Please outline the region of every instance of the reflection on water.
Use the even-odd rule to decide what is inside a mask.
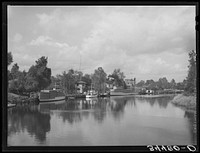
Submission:
[[[132,145],[163,144],[196,144],[196,134],[194,131],[193,125],[195,116],[191,113],[185,111],[171,104],[170,101],[173,97],[147,98],[123,97],[109,97],[111,98],[78,99],[52,103],[42,103],[36,106],[18,107],[8,109],[8,145],[17,145],[21,146],[26,145],[32,146],[33,145],[70,145]]]
[[[9,109],[8,116],[8,136],[12,136],[13,134],[23,132],[26,130],[29,134],[31,136],[35,136],[36,139],[38,139],[38,141],[42,143],[42,142],[46,140],[46,133],[50,131],[50,114],[44,114],[38,111],[38,109],[33,107],[19,107],[11,109]]]

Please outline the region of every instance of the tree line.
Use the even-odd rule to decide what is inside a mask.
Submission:
[[[143,80],[142,80],[139,82],[137,84],[138,87],[146,87],[147,89],[158,90],[169,89],[173,89],[184,90],[184,93],[187,94],[192,94],[196,93],[196,78],[197,76],[196,71],[197,73],[196,66],[196,52],[193,50],[188,53],[189,57],[188,74],[186,78],[181,82],[176,83],[174,79],[172,79],[169,83],[166,77],[161,78],[157,81],[152,80],[146,80],[146,82]]]
[[[80,71],[72,69],[68,70],[68,72],[64,71],[62,74],[58,74],[55,76],[51,76],[51,68],[47,68],[48,58],[43,56],[36,61],[35,60],[35,65],[33,65],[29,68],[28,72],[24,71],[20,71],[17,62],[13,65],[10,71],[8,69],[8,91],[11,92],[20,94],[24,92],[30,92],[35,91],[35,92],[39,91],[43,89],[52,89],[56,85],[60,87],[67,94],[76,93],[76,83],[79,81],[85,81],[86,85],[85,91],[90,90],[91,88],[101,93],[109,90],[105,84],[111,84],[118,87],[123,87],[125,90],[127,87],[125,81],[124,82],[125,77],[124,73],[119,69],[115,69],[111,74],[107,75],[103,68],[99,67],[93,71],[95,72],[91,74],[84,74]],[[138,87],[145,87],[149,89],[157,90],[170,89],[176,89],[183,90],[188,93],[194,93],[196,90],[196,54],[194,50],[189,52],[189,57],[188,74],[187,78],[180,82],[176,83],[173,78],[169,83],[166,77],[160,78],[157,82],[151,79],[146,81],[142,80],[135,85]],[[13,61],[13,57],[11,51],[8,54],[8,67]],[[111,80],[108,78],[112,78]]]
[[[7,72],[8,78],[8,92],[10,92],[18,94],[22,94],[26,92],[39,91],[43,89],[48,87],[51,83],[51,68],[47,68],[48,58],[43,56],[36,61],[35,60],[35,65],[32,65],[29,69],[27,73],[25,70],[20,72],[18,64],[16,63],[13,65],[10,71],[8,69],[8,74]],[[13,61],[13,57],[11,52],[9,52],[8,55],[8,67]]]

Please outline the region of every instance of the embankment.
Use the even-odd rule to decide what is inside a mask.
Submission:
[[[27,96],[23,96],[12,93],[8,93],[8,103],[17,104],[27,104],[34,103],[38,103],[38,99],[36,98],[31,98]]]
[[[184,94],[180,94],[176,96],[175,96],[171,102],[175,105],[180,106],[187,110],[196,110],[196,96],[192,95],[188,96],[182,95]]]

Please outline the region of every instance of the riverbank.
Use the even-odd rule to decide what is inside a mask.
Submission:
[[[174,94],[161,94],[155,95],[151,95],[145,94],[147,95],[135,95],[135,97],[144,98],[153,98],[166,97],[170,97],[176,95]]]
[[[184,94],[180,94],[176,96],[175,96],[171,102],[175,105],[182,107],[187,110],[196,110],[196,96],[192,95],[188,96],[182,95]]]
[[[12,93],[8,93],[8,103],[13,104],[18,104],[16,105],[20,104],[24,104],[27,103],[25,104],[35,103],[33,104],[38,103],[38,99],[36,98],[31,98],[27,96],[23,96]]]

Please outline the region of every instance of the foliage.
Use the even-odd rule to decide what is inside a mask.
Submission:
[[[25,91],[25,87],[26,77],[25,79],[26,75],[26,73],[24,70],[23,72],[19,71],[18,74],[17,78],[13,79],[9,81],[9,91],[15,93],[19,93],[17,94],[22,93]]]
[[[106,77],[107,75],[104,71],[102,67],[99,67],[99,68],[95,70],[93,75],[92,76],[92,84],[95,90],[99,92],[100,93],[104,93],[106,89]]]
[[[36,61],[36,65],[32,65],[29,70],[28,72],[23,71],[23,72],[20,71],[18,66],[17,63],[13,65],[13,66],[10,73],[8,73],[9,77],[9,91],[17,93],[20,93],[34,91],[38,91],[47,87],[48,87],[51,82],[51,69],[46,67],[47,65],[47,58],[46,58],[43,56]]]
[[[36,65],[32,65],[29,70],[26,77],[26,90],[31,91],[39,91],[46,88],[50,85],[51,81],[51,69],[49,68],[47,68],[47,58],[46,58],[43,56],[36,61]]]
[[[77,81],[81,80],[83,73],[80,71],[78,71],[71,69],[66,73],[66,71],[63,72],[62,75],[57,75],[57,81],[61,82],[61,86],[65,93],[68,94],[74,93],[76,92],[76,88],[75,84],[76,86]]]
[[[11,78],[14,79],[18,78],[19,72],[19,67],[17,63],[15,63],[12,68],[11,71]]]
[[[124,87],[125,82],[124,81],[125,76],[123,72],[120,71],[120,69],[115,69],[111,75],[108,76],[114,78],[114,85],[118,87]]]
[[[7,60],[8,64],[7,62],[8,66],[13,62],[13,57],[11,52],[8,52],[7,56]]]
[[[139,87],[143,87],[145,85],[145,81],[143,80],[141,80],[141,81],[137,83],[138,88]]]
[[[186,84],[185,91],[189,93],[194,93],[196,90],[196,54],[194,50],[193,50],[189,52],[189,64],[188,69],[189,67],[188,74],[188,75],[186,79],[187,83]]]
[[[91,86],[92,82],[91,76],[89,74],[85,74],[82,78],[81,80],[85,82],[86,82],[86,87],[85,89],[86,91],[91,89],[88,88]]]

